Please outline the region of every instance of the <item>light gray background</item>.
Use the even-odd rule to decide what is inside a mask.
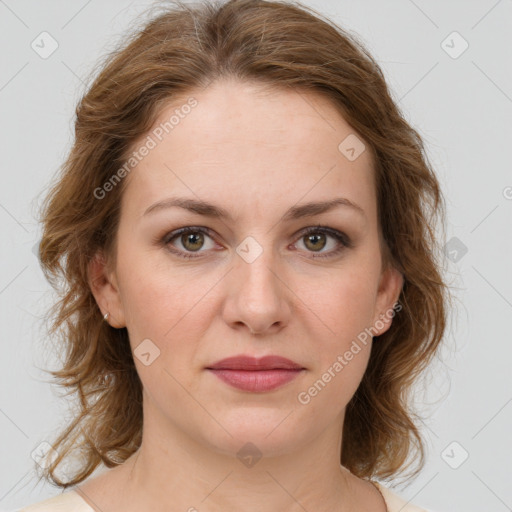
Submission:
[[[468,250],[451,254],[446,274],[458,299],[441,357],[418,390],[418,399],[428,418],[423,428],[429,452],[427,464],[418,479],[394,490],[417,504],[441,512],[500,511],[512,510],[511,469],[512,388],[510,366],[512,351],[509,323],[512,313],[511,243],[512,175],[510,162],[512,107],[512,0],[436,1],[415,0],[359,1],[310,0],[306,2],[360,36],[382,65],[394,94],[410,122],[423,134],[448,201],[448,239],[456,237]],[[0,102],[1,150],[0,223],[1,228],[0,313],[3,327],[2,338],[0,416],[1,447],[0,462],[0,510],[11,510],[58,493],[56,488],[35,484],[31,452],[44,440],[52,438],[66,411],[66,403],[39,368],[53,364],[44,350],[44,325],[39,321],[51,296],[33,251],[41,233],[34,217],[42,193],[66,155],[71,142],[75,105],[96,61],[105,54],[150,2],[53,0],[47,2],[0,0]],[[60,46],[51,56],[44,60],[30,46],[43,30],[49,32]],[[456,59],[444,51],[459,52],[464,42],[449,34],[457,30],[470,47]],[[461,464],[466,452],[470,456]]]

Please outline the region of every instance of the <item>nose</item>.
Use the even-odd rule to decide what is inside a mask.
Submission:
[[[226,282],[226,298],[223,311],[223,316],[226,323],[236,330],[246,329],[250,334],[260,335],[277,333],[289,323],[292,307],[291,303],[292,293],[283,270],[274,257],[271,250],[267,248],[253,262],[237,255],[235,256],[232,270],[228,274]]]

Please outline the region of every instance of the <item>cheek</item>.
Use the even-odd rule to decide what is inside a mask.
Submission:
[[[188,279],[171,277],[153,269],[146,269],[145,273],[138,275],[133,268],[131,274],[127,274],[124,288],[127,329],[137,371],[146,391],[152,395],[154,401],[161,404],[163,408],[170,401],[185,399],[181,385],[193,388],[194,365],[198,365],[200,360],[198,340],[202,339],[209,323],[209,314],[206,309],[208,304],[207,300],[200,300],[204,293],[205,288],[198,289]]]
[[[164,351],[170,350],[174,353],[195,350],[193,340],[200,339],[211,318],[211,298],[207,291],[214,287],[219,277],[212,274],[195,275],[193,269],[175,268],[161,263],[161,260],[141,252],[141,254],[133,253],[119,262],[118,269],[120,281],[122,285],[122,299],[126,322],[131,344],[134,349],[143,339],[151,339],[164,355]]]
[[[325,327],[325,332],[331,334],[333,342],[336,348],[340,348],[368,326],[369,328],[373,317],[376,297],[376,282],[375,272],[373,268],[353,265],[331,274],[330,278],[322,283],[322,289],[307,295],[303,302],[309,305],[312,311],[318,315]]]
[[[315,337],[311,334],[311,339],[316,339],[314,351],[311,351],[311,374],[297,398],[300,403],[311,408],[308,413],[317,418],[323,417],[333,420],[348,403],[356,391],[366,370],[371,351],[372,337],[364,330],[369,327],[373,303],[371,288],[364,288],[356,278],[353,283],[350,279],[341,279],[329,288],[330,298],[324,298],[319,310],[324,322],[329,328],[323,336]]]
[[[371,350],[370,328],[375,304],[375,269],[370,266],[345,266],[345,268],[332,276],[321,292],[309,294],[305,302],[309,304],[313,312],[321,319],[321,323],[315,321],[324,334],[317,337],[314,366],[312,380],[315,389],[310,390],[313,395],[321,390],[323,397],[319,402],[329,399],[346,404],[357,388],[366,368]],[[311,311],[308,315],[313,318]]]

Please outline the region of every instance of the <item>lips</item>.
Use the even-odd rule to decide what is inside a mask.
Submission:
[[[280,387],[294,379],[305,370],[302,366],[284,357],[272,355],[258,358],[243,355],[239,355],[221,360],[206,368],[224,382],[231,386],[244,391],[259,392],[269,391]]]
[[[251,370],[255,371],[280,369],[289,370],[300,370],[304,368],[302,366],[288,359],[279,356],[271,355],[260,358],[256,358],[248,356],[241,355],[239,356],[235,356],[221,360],[212,365],[207,367],[207,369],[224,370]]]

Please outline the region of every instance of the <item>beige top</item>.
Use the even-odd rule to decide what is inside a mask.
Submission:
[[[93,508],[74,490],[70,490],[56,496],[20,509],[15,512],[95,512]],[[395,493],[377,482],[375,482],[382,494],[388,508],[388,512],[428,512],[411,504]]]

